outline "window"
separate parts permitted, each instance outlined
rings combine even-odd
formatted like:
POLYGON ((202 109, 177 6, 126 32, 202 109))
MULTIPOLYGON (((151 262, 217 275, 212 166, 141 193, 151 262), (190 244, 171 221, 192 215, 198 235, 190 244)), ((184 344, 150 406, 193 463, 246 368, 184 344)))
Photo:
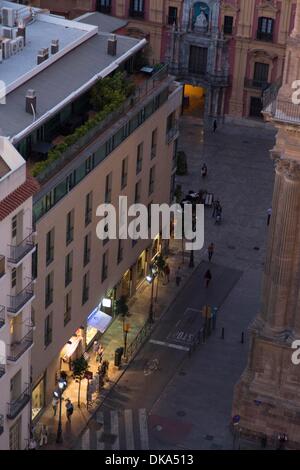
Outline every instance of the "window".
POLYGON ((53 228, 47 233, 46 238, 46 265, 48 266, 54 259, 54 228, 53 228))
POLYGON ((71 319, 72 300, 72 293, 70 290, 70 292, 66 294, 65 298, 64 309, 64 326, 66 326, 69 322, 71 319))
POLYGON ((268 84, 269 69, 269 65, 268 64, 256 62, 254 66, 254 70, 253 85, 260 87, 265 86, 268 84))
POLYGON ((48 274, 45 280, 45 308, 47 308, 53 301, 53 289, 54 277, 54 273, 52 272, 48 274))
POLYGON ((84 268, 90 261, 91 247, 91 233, 90 233, 84 237, 84 251, 83 264, 84 268))
POLYGON ((49 314, 48 314, 45 320, 44 327, 44 345, 46 349, 52 341, 52 330, 53 316, 52 312, 49 314))
POLYGON ((156 129, 152 132, 151 145, 151 159, 155 158, 157 149, 157 144, 158 130, 156 129))
POLYGON ((92 208, 93 194, 91 191, 90 193, 86 195, 85 208, 85 226, 89 225, 91 223, 92 219, 92 208))
POLYGON ((168 12, 168 18, 167 20, 169 25, 177 25, 177 19, 178 9, 179 8, 170 6, 168 12))
POLYGON ((109 173, 106 177, 105 194, 105 203, 111 203, 112 184, 112 173, 109 173))
POLYGON ((102 273, 101 278, 103 283, 107 278, 108 276, 108 251, 107 251, 103 254, 102 261, 102 273))
POLYGON ((142 143, 138 145, 137 149, 137 153, 136 170, 136 174, 138 174, 140 173, 142 169, 143 153, 143 143, 142 143))
POLYGON ((150 169, 149 182, 149 195, 151 195, 154 191, 155 174, 155 166, 154 166, 150 169))
POLYGON ((134 198, 135 204, 138 204, 140 202, 141 196, 141 181, 138 181, 135 186, 135 200, 134 198))
POLYGON ((131 0, 130 3, 130 5, 129 16, 134 17, 143 18, 144 16, 144 0, 131 0))
POLYGON ((32 254, 32 278, 33 280, 37 278, 38 270, 38 245, 37 243, 35 251, 32 254))
POLYGON ((74 209, 67 214, 66 229, 66 243, 67 245, 73 241, 74 237, 74 209))
POLYGON ((11 427, 9 431, 9 449, 12 450, 21 450, 21 438, 22 420, 21 422, 22 416, 20 416, 20 417, 11 427))
POLYGON ((73 252, 71 252, 66 256, 65 261, 65 287, 67 287, 72 281, 73 263, 73 252))
POLYGON ((231 16, 224 16, 224 34, 229 34, 230 36, 233 32, 233 19, 235 19, 231 16))
POLYGON ((17 235, 17 215, 16 215, 12 218, 11 231, 11 235, 12 239, 15 239, 17 235))
POLYGON ((148 205, 147 207, 148 211, 148 226, 149 230, 151 228, 152 216, 151 208, 152 208, 153 201, 151 201, 148 205))
POLYGON ((117 264, 121 263, 123 259, 123 241, 124 240, 120 239, 118 241, 118 251, 117 260, 117 264))
POLYGON ((83 276, 82 293, 82 305, 83 305, 88 301, 89 297, 89 272, 83 276))
POLYGON ((168 133, 175 127, 176 121, 176 114, 177 113, 173 112, 168 116, 167 121, 167 133, 168 133))
POLYGON ((189 68, 189 72, 193 74, 200 75, 205 75, 207 70, 207 61, 208 49, 204 47, 192 46, 190 46, 189 68))
POLYGON ((260 17, 258 21, 257 39, 267 41, 272 41, 273 39, 274 24, 274 20, 271 18, 264 17, 260 17))
POLYGON ((17 272, 16 268, 13 268, 11 271, 11 289, 14 289, 16 287, 17 283, 17 272))
POLYGON ((90 173, 93 170, 94 166, 94 155, 92 155, 88 157, 85 161, 85 173, 86 175, 90 173))
POLYGON ((128 157, 127 157, 122 160, 122 165, 121 182, 121 190, 125 188, 127 185, 128 167, 128 157))

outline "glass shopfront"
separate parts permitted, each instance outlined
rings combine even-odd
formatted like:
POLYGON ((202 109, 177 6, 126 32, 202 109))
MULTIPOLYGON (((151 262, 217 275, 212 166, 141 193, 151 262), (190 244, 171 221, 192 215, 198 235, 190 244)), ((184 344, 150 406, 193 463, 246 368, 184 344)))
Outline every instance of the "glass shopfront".
POLYGON ((145 279, 146 271, 147 255, 147 251, 145 250, 141 255, 138 260, 137 263, 137 284, 141 283, 145 279))
POLYGON ((33 389, 32 394, 32 420, 34 420, 39 414, 43 409, 45 405, 45 377, 44 375, 33 389))

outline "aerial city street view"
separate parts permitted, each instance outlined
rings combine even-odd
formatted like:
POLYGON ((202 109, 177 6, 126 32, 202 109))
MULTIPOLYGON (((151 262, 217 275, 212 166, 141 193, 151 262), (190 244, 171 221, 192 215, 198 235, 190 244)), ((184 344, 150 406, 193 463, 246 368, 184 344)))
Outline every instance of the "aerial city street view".
POLYGON ((166 464, 158 456, 175 455, 166 463, 196 464, 196 454, 202 451, 280 451, 300 450, 300 0, 46 0, 0 1, 0 451, 100 451, 115 463, 138 467, 138 455, 151 455, 151 464, 166 464), (123 462, 123 452, 132 457, 123 462))

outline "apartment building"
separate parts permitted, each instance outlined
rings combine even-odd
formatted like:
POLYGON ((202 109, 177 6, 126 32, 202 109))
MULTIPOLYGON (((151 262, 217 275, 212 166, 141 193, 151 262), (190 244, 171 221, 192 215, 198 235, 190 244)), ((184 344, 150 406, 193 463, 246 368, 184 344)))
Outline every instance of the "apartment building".
POLYGON ((0 411, 0 449, 9 449, 16 450, 25 448, 29 437, 30 409, 30 358, 33 341, 33 329, 31 321, 31 304, 34 298, 31 261, 32 255, 35 250, 34 237, 32 226, 32 197, 38 186, 35 180, 26 175, 26 163, 7 138, 0 137, 0 291, 0 388, 1 392, 0 411))
MULTIPOLYGON (((99 219, 96 215, 97 207, 103 203, 111 203, 125 215, 125 207, 119 208, 119 195, 127 196, 128 204, 141 203, 148 206, 152 203, 168 203, 173 200, 179 115, 181 110, 182 88, 168 73, 168 67, 154 65, 151 72, 140 70, 140 55, 147 44, 146 40, 111 34, 95 24, 95 14, 80 21, 70 21, 20 6, 16 19, 25 25, 26 47, 0 64, 1 74, 7 82, 8 93, 5 106, 0 107, 0 117, 3 133, 26 160, 27 170, 40 185, 33 199, 33 224, 36 234, 33 260, 34 296, 31 313, 31 318, 35 328, 33 338, 31 386, 32 402, 31 420, 35 423, 46 405, 52 398, 60 373, 63 369, 71 378, 70 361, 84 352, 114 319, 114 303, 122 294, 130 298, 144 281, 152 261, 162 248, 159 232, 154 240, 114 240, 104 241, 97 238, 96 229, 99 219), (109 102, 107 88, 101 92, 101 86, 109 87, 110 80, 114 80, 114 92, 118 91, 122 97, 109 102), (22 54, 26 54, 26 61, 20 61, 22 54), (106 103, 99 102, 99 94, 106 103)), ((111 17, 111 28, 105 23, 108 31, 114 29, 115 19, 111 17)))
POLYGON ((262 102, 262 93, 271 86, 279 88, 282 79, 287 40, 294 24, 296 1, 292 0, 273 1, 259 0, 223 0, 221 7, 220 26, 229 42, 230 86, 227 92, 225 102, 225 113, 238 118, 242 117, 261 118, 262 102))

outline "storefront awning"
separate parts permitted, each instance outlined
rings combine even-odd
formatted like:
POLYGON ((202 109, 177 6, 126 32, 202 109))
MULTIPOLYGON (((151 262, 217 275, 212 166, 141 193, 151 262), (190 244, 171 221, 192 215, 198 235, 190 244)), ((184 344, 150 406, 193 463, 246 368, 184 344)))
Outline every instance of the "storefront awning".
POLYGON ((72 337, 63 349, 61 356, 64 360, 66 360, 70 359, 78 347, 82 340, 82 338, 80 337, 72 337))
POLYGON ((112 316, 108 315, 99 309, 97 309, 88 317, 87 324, 88 326, 93 327, 100 331, 101 333, 105 332, 112 321, 112 316))

